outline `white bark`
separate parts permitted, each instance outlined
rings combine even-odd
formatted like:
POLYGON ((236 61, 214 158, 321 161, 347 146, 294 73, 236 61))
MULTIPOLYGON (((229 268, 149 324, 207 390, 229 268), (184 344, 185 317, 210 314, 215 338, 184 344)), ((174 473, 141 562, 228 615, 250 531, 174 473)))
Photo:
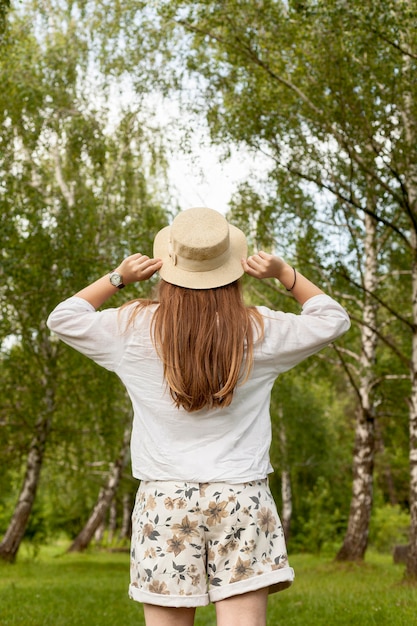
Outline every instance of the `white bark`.
POLYGON ((411 518, 410 529, 410 543, 407 560, 407 575, 417 579, 417 236, 414 231, 412 237, 414 254, 414 258, 412 270, 412 311, 414 328, 412 338, 412 350, 410 371, 411 385, 411 390, 409 402, 409 451, 410 473, 410 514, 411 518))
POLYGON ((373 499, 373 473, 375 446, 375 429, 373 396, 372 392, 374 379, 373 368, 376 353, 377 337, 372 329, 377 327, 377 311, 372 294, 375 290, 378 282, 377 271, 377 255, 375 242, 376 236, 376 221, 369 215, 365 215, 365 239, 364 243, 365 259, 363 282, 364 291, 363 322, 361 329, 361 348, 358 391, 359 401, 357 412, 353 466, 353 473, 352 496, 347 530, 343 544, 337 556, 338 560, 360 560, 364 558, 368 542, 369 528, 373 499))
MULTIPOLYGON (((415 157, 415 148, 417 140, 417 121, 414 114, 413 95, 409 89, 404 94, 402 116, 405 133, 406 154, 408 154, 408 159, 406 171, 406 186, 408 194, 408 203, 411 226, 412 270, 412 317, 413 323, 412 346, 412 353, 410 363, 410 369, 411 389, 409 403, 409 433, 410 487, 410 513, 411 517, 410 532, 410 543, 408 553, 406 574, 410 577, 417 579, 417 163, 415 157)), ((403 56, 403 73, 407 81, 411 85, 414 79, 414 69, 411 60, 411 50, 407 39, 411 39, 411 35, 404 33, 402 39, 402 47, 405 52, 403 56)), ((411 10, 413 4, 411 0, 407 0, 411 10)))
POLYGON ((291 477, 288 465, 287 456, 287 440, 285 426, 283 419, 283 413, 281 408, 279 411, 279 426, 280 452, 282 461, 281 480, 281 489, 282 503, 281 518, 284 534, 287 541, 289 539, 292 514, 292 500, 291 477))
POLYGON ((289 470, 284 469, 281 473, 281 482, 282 504, 282 509, 281 513, 282 517, 282 524, 285 537, 288 542, 290 532, 290 527, 293 507, 292 506, 292 499, 291 478, 289 470))

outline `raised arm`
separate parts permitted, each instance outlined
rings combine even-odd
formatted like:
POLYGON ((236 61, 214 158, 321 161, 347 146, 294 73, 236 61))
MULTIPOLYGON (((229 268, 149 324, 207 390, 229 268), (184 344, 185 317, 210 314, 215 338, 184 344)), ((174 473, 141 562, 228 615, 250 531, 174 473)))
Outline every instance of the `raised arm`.
MULTIPOLYGON (((137 253, 124 259, 114 271, 118 273, 121 277, 123 285, 127 285, 132 283, 149 279, 162 265, 161 259, 149 258, 148 256, 137 253)), ((109 273, 103 276, 74 295, 87 301, 96 309, 97 309, 121 288, 114 285, 110 282, 109 273)))
POLYGON ((250 275, 259 279, 268 278, 277 278, 285 288, 290 291, 297 301, 302 305, 310 298, 317 295, 325 293, 313 283, 279 257, 261 251, 245 259, 242 259, 242 265, 245 272, 250 275))

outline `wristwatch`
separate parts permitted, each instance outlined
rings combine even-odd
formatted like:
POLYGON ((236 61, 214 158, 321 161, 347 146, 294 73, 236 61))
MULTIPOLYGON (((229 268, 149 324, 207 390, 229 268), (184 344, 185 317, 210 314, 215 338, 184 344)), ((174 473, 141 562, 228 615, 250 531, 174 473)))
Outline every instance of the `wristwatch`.
POLYGON ((109 274, 109 279, 111 284, 119 289, 125 288, 125 284, 123 284, 123 280, 122 275, 117 272, 114 271, 109 274))

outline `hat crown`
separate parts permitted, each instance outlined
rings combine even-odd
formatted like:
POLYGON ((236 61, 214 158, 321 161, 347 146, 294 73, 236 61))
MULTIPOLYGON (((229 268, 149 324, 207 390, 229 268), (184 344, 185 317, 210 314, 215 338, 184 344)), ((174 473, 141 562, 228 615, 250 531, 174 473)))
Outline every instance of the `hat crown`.
POLYGON ((225 218, 215 210, 205 209, 191 209, 179 214, 175 219, 171 227, 170 237, 171 251, 175 257, 175 263, 180 263, 182 259, 186 260, 187 270, 192 272, 192 261, 196 263, 195 271, 210 270, 219 265, 212 265, 217 258, 220 264, 224 262, 224 256, 230 249, 229 226, 225 218), (203 261, 210 261, 206 265, 203 261))

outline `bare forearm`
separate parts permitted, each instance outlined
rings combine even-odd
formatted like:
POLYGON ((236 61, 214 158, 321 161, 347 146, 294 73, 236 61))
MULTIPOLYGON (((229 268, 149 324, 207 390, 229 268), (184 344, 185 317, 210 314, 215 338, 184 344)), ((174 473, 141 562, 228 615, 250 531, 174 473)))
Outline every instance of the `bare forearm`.
POLYGON ((275 276, 287 290, 290 290, 295 299, 301 304, 302 304, 312 297, 324 293, 322 290, 299 272, 289 265, 285 263, 279 275, 275 276))
MULTIPOLYGON (((123 285, 127 285, 133 283, 149 279, 155 272, 159 270, 162 264, 161 260, 152 258, 137 253, 128 257, 122 261, 115 271, 122 277, 123 285)), ((110 297, 119 291, 119 288, 112 285, 110 281, 110 274, 108 273, 78 292, 74 295, 87 301, 96 309, 106 302, 110 297)))
POLYGON ((119 291, 119 289, 111 284, 109 278, 109 273, 103 276, 91 284, 81 290, 74 295, 87 301, 96 309, 97 309, 109 299, 113 295, 119 291))
POLYGON ((259 279, 268 278, 274 278, 280 281, 285 288, 290 291, 297 301, 302 304, 312 297, 324 293, 322 290, 279 257, 261 251, 251 256, 247 259, 242 259, 242 264, 246 273, 259 279))

